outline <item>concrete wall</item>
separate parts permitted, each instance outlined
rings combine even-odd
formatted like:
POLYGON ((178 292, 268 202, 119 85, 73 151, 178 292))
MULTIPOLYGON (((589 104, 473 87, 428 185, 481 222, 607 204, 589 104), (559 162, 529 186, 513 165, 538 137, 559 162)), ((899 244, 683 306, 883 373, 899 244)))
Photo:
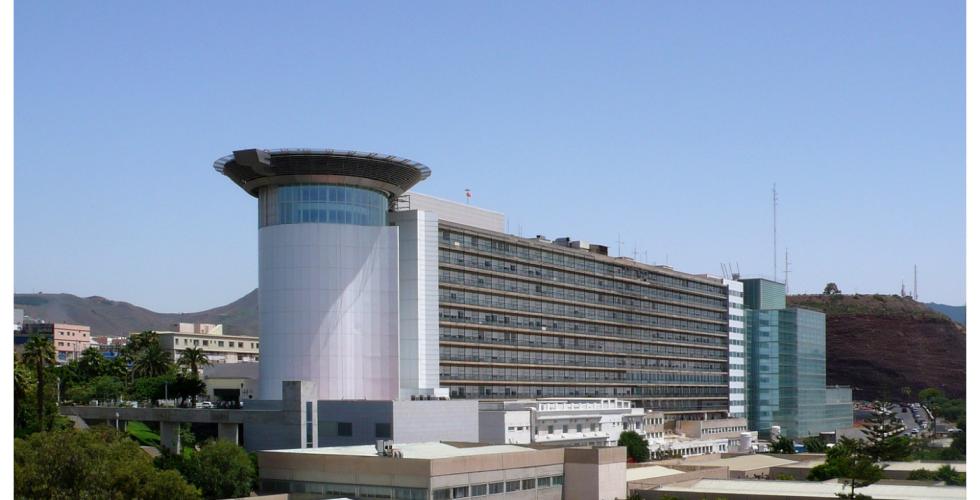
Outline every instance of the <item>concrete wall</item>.
POLYGON ((324 401, 320 400, 318 404, 319 427, 318 446, 344 446, 374 444, 377 439, 386 439, 376 436, 376 424, 384 424, 391 425, 393 421, 393 401, 324 401), (338 435, 338 423, 351 423, 351 436, 344 436, 338 435))
POLYGON ((565 500, 613 500, 626 498, 627 494, 626 481, 626 449, 622 447, 610 447, 608 448, 566 448, 564 472, 565 480, 565 500))
POLYGON ((389 221, 398 227, 399 241, 399 366, 400 392, 402 397, 408 397, 414 394, 429 394, 439 387, 438 258, 438 219, 434 213, 413 210, 389 213, 389 221))
POLYGON ((403 400, 392 402, 394 422, 394 441, 403 443, 433 441, 446 441, 479 442, 479 417, 478 400, 443 400, 417 401, 403 400))
POLYGON ((409 192, 403 196, 408 199, 410 209, 436 213, 439 219, 498 232, 506 232, 505 217, 503 213, 497 212, 413 192, 409 192))

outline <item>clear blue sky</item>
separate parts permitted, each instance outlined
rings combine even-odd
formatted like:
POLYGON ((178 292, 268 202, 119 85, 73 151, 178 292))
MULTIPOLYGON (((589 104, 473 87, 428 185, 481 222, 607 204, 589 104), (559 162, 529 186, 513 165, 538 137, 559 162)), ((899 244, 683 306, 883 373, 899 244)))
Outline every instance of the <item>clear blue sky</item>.
POLYGON ((507 213, 511 232, 591 240, 633 254, 689 272, 720 274, 720 262, 737 263, 744 275, 772 275, 771 185, 776 182, 780 197, 780 277, 784 248, 790 248, 790 291, 817 291, 832 280, 846 293, 897 293, 903 279, 911 288, 913 264, 919 264, 920 300, 965 303, 964 4, 958 1, 491 2, 50 2, 33 0, 16 2, 15 92, 15 285, 17 292, 67 292, 129 301, 158 311, 185 312, 214 307, 234 300, 257 286, 256 202, 211 169, 213 160, 240 148, 327 147, 394 154, 426 163, 434 173, 417 191, 463 202, 463 189, 472 188, 474 204, 507 213))

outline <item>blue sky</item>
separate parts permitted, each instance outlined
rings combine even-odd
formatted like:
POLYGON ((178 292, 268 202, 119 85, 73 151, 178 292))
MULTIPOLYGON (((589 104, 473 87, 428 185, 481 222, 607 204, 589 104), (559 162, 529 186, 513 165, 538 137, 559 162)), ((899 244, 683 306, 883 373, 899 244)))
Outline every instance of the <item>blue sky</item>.
POLYGON ((473 204, 507 213, 510 232, 589 240, 633 256, 689 272, 720 274, 720 262, 737 264, 744 275, 772 275, 771 186, 779 189, 779 268, 789 248, 791 292, 815 292, 832 280, 846 293, 897 293, 903 280, 911 288, 913 264, 918 264, 920 299, 959 305, 965 299, 964 4, 953 1, 486 2, 51 2, 17 1, 15 23, 15 290, 101 295, 162 311, 189 312, 226 304, 257 286, 256 203, 210 167, 214 159, 241 148, 328 147, 395 154, 428 164, 434 173, 417 191, 462 202, 465 187, 474 190, 473 204))

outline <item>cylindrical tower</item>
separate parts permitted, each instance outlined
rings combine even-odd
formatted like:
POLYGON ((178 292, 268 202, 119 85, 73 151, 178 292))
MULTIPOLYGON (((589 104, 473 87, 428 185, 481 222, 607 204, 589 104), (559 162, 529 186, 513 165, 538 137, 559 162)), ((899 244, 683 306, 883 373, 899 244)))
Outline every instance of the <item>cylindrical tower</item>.
POLYGON ((422 164, 398 157, 347 151, 303 149, 265 150, 243 150, 217 160, 213 166, 258 200, 260 353, 259 398, 280 400, 282 380, 307 380, 317 383, 318 399, 397 400, 399 393, 399 313, 398 228, 387 225, 388 211, 393 199, 430 175, 430 170, 422 164))

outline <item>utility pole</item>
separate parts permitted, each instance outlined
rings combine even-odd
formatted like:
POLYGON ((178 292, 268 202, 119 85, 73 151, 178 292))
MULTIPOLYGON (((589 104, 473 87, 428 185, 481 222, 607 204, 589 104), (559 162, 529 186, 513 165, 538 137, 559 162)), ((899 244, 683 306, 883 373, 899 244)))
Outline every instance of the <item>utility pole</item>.
POLYGON ((778 281, 777 262, 777 199, 776 183, 773 183, 772 191, 773 229, 773 277, 774 281, 778 281))

